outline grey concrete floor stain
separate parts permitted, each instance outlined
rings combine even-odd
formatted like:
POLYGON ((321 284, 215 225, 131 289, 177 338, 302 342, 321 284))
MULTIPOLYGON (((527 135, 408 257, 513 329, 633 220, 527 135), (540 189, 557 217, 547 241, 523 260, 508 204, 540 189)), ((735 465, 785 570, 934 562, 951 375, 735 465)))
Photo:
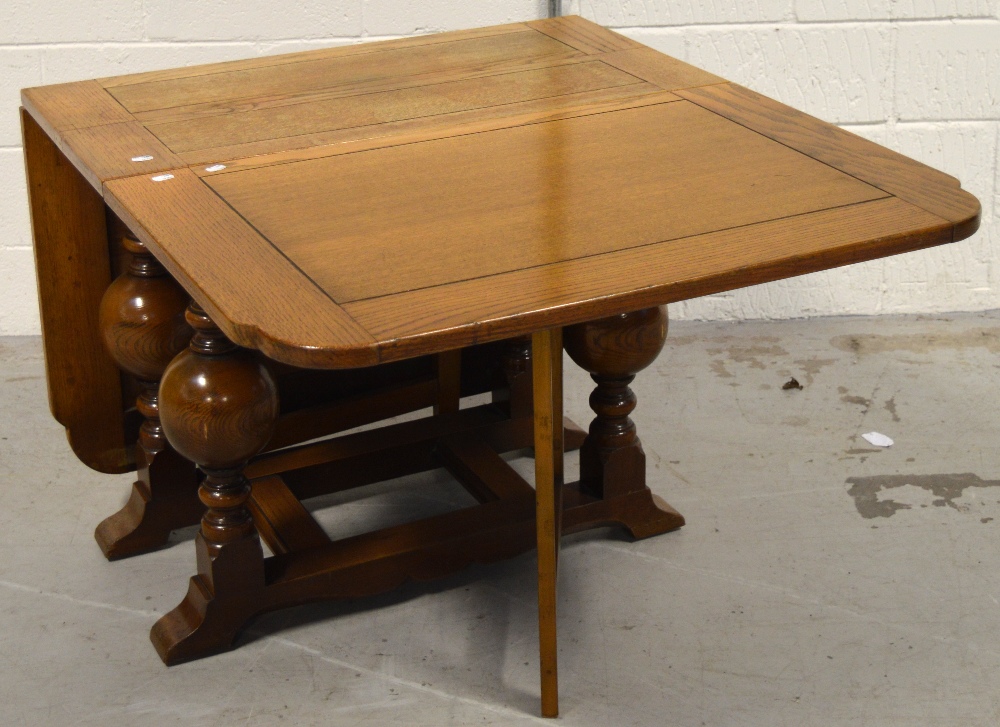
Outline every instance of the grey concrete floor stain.
POLYGON ((892 417, 893 422, 897 423, 901 421, 897 411, 895 397, 891 397, 885 402, 884 406, 885 410, 889 412, 892 417))
MULTIPOLYGON (((687 335, 675 335, 671 334, 668 339, 668 345, 688 345, 697 344, 701 345, 708 344, 725 344, 737 341, 745 346, 747 342, 767 344, 775 344, 781 340, 779 336, 761 335, 721 335, 709 336, 687 335)), ((740 327, 741 323, 730 323, 731 326, 740 327)), ((680 325, 686 325, 686 321, 680 325)))
MULTIPOLYGON (((727 359, 715 358, 710 365, 713 373, 720 378, 735 378, 734 374, 726 366, 727 361, 735 363, 746 364, 750 369, 765 370, 769 364, 774 366, 778 363, 773 359, 789 355, 787 351, 779 345, 773 344, 766 336, 759 339, 750 339, 756 342, 750 345, 733 345, 723 348, 714 347, 706 349, 706 353, 713 357, 725 355, 727 359), (771 359, 768 363, 761 359, 771 359)), ((712 342, 726 343, 731 337, 718 337, 725 340, 712 339, 712 342)))
MULTIPOLYGON (((736 345, 725 348, 715 348, 707 349, 708 354, 714 356, 726 354, 729 360, 736 363, 743 363, 750 366, 748 367, 763 370, 768 366, 761 358, 771 358, 787 356, 788 352, 780 345, 771 345, 736 345)), ((771 364, 776 364, 772 359, 771 364)))
MULTIPOLYGON (((931 503, 935 506, 942 507, 947 506, 959 511, 968 511, 968 506, 956 502, 970 488, 984 488, 1000 486, 1000 480, 984 480, 972 473, 954 474, 906 475, 887 475, 850 478, 845 481, 851 485, 847 493, 853 498, 858 511, 864 518, 891 517, 899 510, 912 509, 911 504, 890 499, 880 499, 878 494, 897 488, 912 486, 926 490, 938 498, 931 503)), ((987 522, 993 518, 984 518, 980 522, 987 522)))
POLYGON ((937 349, 959 349, 975 347, 983 347, 994 353, 1000 353, 1000 328, 992 327, 983 327, 963 331, 889 335, 865 334, 836 336, 829 341, 836 349, 859 354, 877 354, 889 352, 907 351, 914 353, 928 353, 937 349))
POLYGON ((845 403, 856 404, 863 407, 866 411, 871 405, 871 399, 849 394, 849 390, 845 387, 839 385, 838 389, 838 393, 841 394, 841 401, 845 403))
POLYGON ((713 360, 711 364, 711 370, 720 378, 734 378, 734 375, 726 369, 725 362, 721 360, 713 360))
POLYGON ((800 366, 804 374, 805 385, 811 385, 814 381, 814 377, 820 373, 823 368, 837 363, 839 359, 798 359, 793 362, 800 366))

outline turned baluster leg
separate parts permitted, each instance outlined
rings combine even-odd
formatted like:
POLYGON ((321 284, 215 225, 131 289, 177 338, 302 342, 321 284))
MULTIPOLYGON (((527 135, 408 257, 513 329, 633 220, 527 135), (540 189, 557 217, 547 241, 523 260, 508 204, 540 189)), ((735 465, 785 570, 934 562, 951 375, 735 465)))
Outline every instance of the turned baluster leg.
POLYGON ((636 406, 636 396, 629 386, 637 373, 652 363, 663 348, 666 339, 668 324, 666 308, 662 305, 568 327, 564 331, 565 350, 575 362, 590 374, 597 385, 590 398, 590 405, 596 414, 580 452, 581 490, 587 494, 607 500, 627 499, 630 505, 621 515, 621 520, 635 537, 646 537, 680 527, 685 521, 674 509, 648 492, 645 476, 645 456, 633 422, 629 416, 636 406))
POLYGON ((180 605, 157 622, 150 636, 162 659, 169 665, 230 647, 240 627, 264 606, 264 571, 262 546, 247 506, 251 488, 242 471, 250 458, 264 447, 272 435, 279 414, 277 387, 269 371, 252 353, 231 343, 199 306, 191 304, 186 318, 196 331, 188 349, 179 354, 166 369, 160 387, 160 416, 166 437, 176 450, 196 463, 205 475, 198 494, 206 509, 196 541, 198 574, 191 579, 188 595, 180 605))
POLYGON ((107 349, 121 368, 136 377, 140 390, 136 406, 143 417, 136 454, 138 477, 125 507, 98 525, 95 536, 106 557, 114 559, 150 550, 166 542, 171 530, 196 522, 201 509, 196 497, 198 479, 194 466, 170 449, 163 435, 158 412, 158 393, 159 380, 170 361, 187 346, 193 331, 183 318, 188 299, 184 291, 137 239, 126 236, 122 245, 131 257, 129 268, 109 286, 102 299, 99 318, 101 332, 107 349))

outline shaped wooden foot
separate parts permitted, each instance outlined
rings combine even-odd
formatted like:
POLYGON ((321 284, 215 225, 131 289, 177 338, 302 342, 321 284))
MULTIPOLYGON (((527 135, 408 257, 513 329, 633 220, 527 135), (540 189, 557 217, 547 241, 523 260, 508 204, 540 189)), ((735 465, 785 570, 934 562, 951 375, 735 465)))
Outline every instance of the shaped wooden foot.
POLYGON ((186 599, 154 625, 150 636, 163 661, 169 665, 230 648, 238 630, 264 605, 265 576, 262 546, 247 506, 251 488, 243 472, 248 460, 265 446, 272 435, 279 412, 277 387, 268 370, 249 353, 228 340, 198 305, 191 304, 186 318, 196 331, 189 348, 178 355, 164 373, 160 389, 161 420, 166 438, 179 453, 197 463, 205 475, 198 494, 206 509, 196 541, 198 573, 191 580, 186 599))
POLYGON ((100 326, 106 348, 121 368, 136 377, 140 391, 136 406, 144 418, 136 451, 137 475, 130 498, 124 508, 101 523, 94 534, 98 543, 108 559, 121 558, 154 549, 164 544, 172 530, 197 522, 201 509, 195 495, 199 480, 194 465, 168 447, 159 421, 158 400, 159 380, 170 361, 187 346, 193 332, 185 321, 184 314, 188 299, 184 291, 137 239, 125 237, 122 244, 131 256, 129 269, 109 286, 101 302, 100 326))
POLYGON ((569 327, 564 330, 564 347, 574 362, 590 373, 597 385, 590 398, 590 405, 596 414, 580 452, 581 492, 610 502, 622 498, 619 521, 635 538, 645 538, 681 527, 685 523, 682 516, 647 489, 645 477, 645 455, 630 415, 637 403, 636 396, 629 386, 636 374, 654 361, 665 343, 668 325, 666 308, 662 306, 632 312, 569 327))
POLYGON ((197 523, 203 508, 197 497, 199 482, 198 473, 192 464, 171 450, 166 450, 155 457, 154 461, 139 465, 138 478, 133 484, 129 498, 124 507, 100 523, 95 532, 95 538, 105 556, 110 560, 125 558, 157 549, 167 542, 172 531, 197 523))

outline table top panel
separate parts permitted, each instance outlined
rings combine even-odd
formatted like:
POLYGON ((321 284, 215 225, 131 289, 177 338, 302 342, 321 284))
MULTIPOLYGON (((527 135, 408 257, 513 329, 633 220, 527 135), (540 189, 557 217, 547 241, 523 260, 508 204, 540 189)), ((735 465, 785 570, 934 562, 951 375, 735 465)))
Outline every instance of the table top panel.
POLYGON ((41 128, 235 342, 292 364, 325 367, 366 365, 602 316, 961 239, 978 227, 979 204, 956 179, 579 18, 569 17, 24 90, 22 103, 41 128))
POLYGON ((680 100, 676 94, 663 91, 651 84, 640 83, 587 92, 545 97, 528 101, 431 116, 425 116, 367 126, 350 128, 178 154, 200 176, 214 176, 218 171, 207 171, 206 166, 215 166, 217 158, 223 160, 229 173, 241 169, 256 168, 310 159, 316 159, 429 140, 461 136, 497 129, 513 127, 680 100))
POLYGON ((958 179, 735 84, 728 83, 678 91, 680 95, 720 115, 878 187, 957 224, 956 239, 961 239, 973 233, 979 224, 980 205, 976 198, 961 188, 958 179))
POLYGON ((107 203, 130 229, 139 231, 150 250, 161 260, 172 276, 191 293, 236 342, 293 365, 309 366, 337 364, 332 367, 355 367, 378 363, 378 342, 307 278, 192 172, 176 169, 170 182, 154 182, 146 176, 124 178, 108 183, 107 203), (186 214, 163 214, 163 209, 183 209, 186 214))
POLYGON ((344 304, 343 309, 381 344, 381 356, 387 360, 415 355, 432 345, 461 346, 513 336, 523 330, 575 323, 608 315, 608 311, 623 312, 753 285, 952 241, 952 224, 892 196, 867 202, 623 250, 395 295, 344 304))
POLYGON ((377 43, 364 46, 369 52, 313 58, 278 65, 220 70, 211 74, 117 85, 107 89, 126 110, 144 120, 191 115, 227 113, 238 107, 239 101, 254 106, 274 100, 327 91, 364 93, 387 87, 441 81, 474 73, 509 71, 534 63, 579 57, 585 54, 547 36, 527 28, 519 32, 385 50, 380 50, 377 43), (152 110, 166 110, 155 115, 152 110))
POLYGON ((206 177, 207 184, 340 304, 604 253, 884 197, 886 193, 690 103, 681 101, 488 132, 206 177))
POLYGON ((293 98, 293 103, 257 103, 240 114, 201 115, 179 120, 145 122, 145 126, 172 151, 178 153, 271 140, 440 115, 627 86, 644 86, 647 93, 660 90, 627 73, 596 60, 444 81, 360 94, 326 93, 293 98))

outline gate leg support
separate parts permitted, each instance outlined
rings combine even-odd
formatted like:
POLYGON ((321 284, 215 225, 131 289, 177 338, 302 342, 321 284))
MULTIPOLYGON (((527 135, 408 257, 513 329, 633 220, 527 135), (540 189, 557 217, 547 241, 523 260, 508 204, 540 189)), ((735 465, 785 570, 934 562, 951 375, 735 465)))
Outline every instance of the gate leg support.
POLYGON ((538 563, 539 642, 541 681, 541 712, 544 717, 558 717, 557 644, 556 622, 557 612, 557 578, 562 508, 560 499, 563 481, 562 374, 562 329, 552 329, 533 334, 533 379, 536 501, 536 528, 538 563))

